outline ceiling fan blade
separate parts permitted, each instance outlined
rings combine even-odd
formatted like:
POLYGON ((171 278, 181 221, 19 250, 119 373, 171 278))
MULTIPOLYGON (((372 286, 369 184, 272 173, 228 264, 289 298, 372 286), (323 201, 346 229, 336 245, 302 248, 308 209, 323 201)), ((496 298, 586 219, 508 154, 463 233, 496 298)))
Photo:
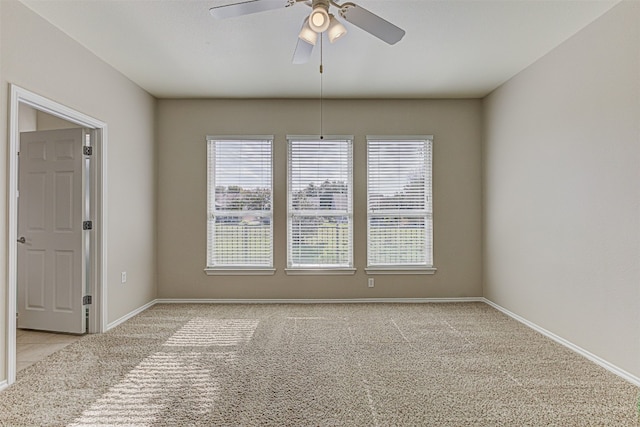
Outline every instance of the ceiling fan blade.
POLYGON ((236 17, 286 7, 290 5, 289 0, 250 0, 239 3, 209 8, 209 10, 212 16, 219 19, 223 19, 236 17))
POLYGON ((391 23, 362 7, 352 3, 345 3, 340 10, 340 15, 347 21, 359 27, 389 44, 394 44, 401 40, 405 34, 405 31, 391 23))
POLYGON ((307 42, 299 38, 298 38, 292 61, 293 64, 303 64, 309 62, 312 53, 314 48, 314 45, 307 42))

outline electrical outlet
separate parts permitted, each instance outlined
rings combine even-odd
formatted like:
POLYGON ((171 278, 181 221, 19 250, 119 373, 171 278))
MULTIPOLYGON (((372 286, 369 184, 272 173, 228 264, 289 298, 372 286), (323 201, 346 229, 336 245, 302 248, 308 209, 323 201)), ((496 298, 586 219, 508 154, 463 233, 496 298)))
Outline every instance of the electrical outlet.
POLYGON ((121 273, 121 283, 123 284, 127 282, 127 273, 126 271, 121 273))
POLYGON ((368 278, 368 286, 369 288, 373 288, 375 285, 375 279, 373 278, 368 278))

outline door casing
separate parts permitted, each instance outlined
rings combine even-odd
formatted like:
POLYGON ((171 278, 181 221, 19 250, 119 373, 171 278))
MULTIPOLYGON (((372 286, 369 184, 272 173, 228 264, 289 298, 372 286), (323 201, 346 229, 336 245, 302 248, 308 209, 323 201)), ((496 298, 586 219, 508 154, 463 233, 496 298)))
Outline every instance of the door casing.
POLYGON ((107 302, 106 298, 107 246, 106 208, 107 196, 106 180, 107 162, 107 124, 99 120, 59 103, 12 84, 10 88, 9 127, 9 151, 8 222, 7 251, 8 257, 6 282, 8 287, 6 303, 6 340, 5 369, 8 386, 16 380, 16 307, 17 285, 18 179, 19 121, 19 105, 24 104, 43 112, 94 131, 94 160, 91 180, 92 184, 91 211, 95 214, 92 219, 94 224, 91 242, 92 263, 94 267, 90 280, 91 284, 92 305, 89 306, 89 316, 88 333, 99 333, 105 331, 107 323, 106 312, 107 302))

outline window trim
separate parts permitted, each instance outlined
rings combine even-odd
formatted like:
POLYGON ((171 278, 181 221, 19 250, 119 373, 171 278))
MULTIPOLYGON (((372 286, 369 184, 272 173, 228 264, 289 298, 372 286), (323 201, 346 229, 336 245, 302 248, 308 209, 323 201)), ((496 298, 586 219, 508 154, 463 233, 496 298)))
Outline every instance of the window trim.
POLYGON ((275 139, 274 135, 263 134, 265 135, 206 135, 206 163, 207 184, 206 189, 207 193, 206 214, 206 239, 207 249, 205 252, 205 267, 203 270, 207 276, 220 275, 274 275, 276 271, 274 263, 274 206, 273 202, 274 198, 274 149, 275 139), (270 145, 270 162, 271 168, 270 172, 271 200, 271 207, 269 214, 271 219, 270 223, 271 233, 270 266, 256 265, 229 265, 209 266, 209 251, 208 249, 210 228, 209 230, 210 199, 209 176, 210 172, 209 155, 210 145, 217 141, 235 141, 239 142, 244 141, 269 141, 270 145))
POLYGON ((437 268, 433 267, 421 267, 417 268, 413 267, 395 266, 397 267, 390 266, 388 267, 366 267, 365 272, 369 275, 432 275, 437 272, 437 268))
POLYGON ((287 248, 285 273, 288 275, 353 275, 356 271, 354 257, 354 217, 353 194, 354 168, 354 135, 286 135, 287 147, 286 166, 287 170, 286 187, 286 213, 287 217, 286 242, 287 248), (349 202, 345 214, 349 218, 350 228, 348 236, 350 241, 349 248, 349 266, 344 266, 328 265, 327 267, 315 266, 291 266, 291 247, 290 222, 293 216, 290 210, 291 184, 291 170, 290 145, 292 141, 317 141, 321 142, 342 141, 347 141, 350 149, 350 154, 348 196, 349 202))
POLYGON ((367 229, 366 262, 365 272, 369 275, 431 275, 435 274, 437 270, 434 265, 433 208, 433 135, 366 135, 366 196, 367 200, 366 205, 366 225, 367 229), (369 141, 385 142, 402 141, 428 141, 430 145, 430 153, 431 163, 428 167, 429 179, 430 185, 428 189, 431 203, 431 211, 426 213, 426 217, 431 221, 430 234, 429 236, 431 253, 430 254, 431 264, 417 265, 373 265, 369 264, 369 230, 370 224, 369 217, 371 213, 369 209, 369 191, 370 187, 369 174, 369 141))
POLYGON ((244 276, 267 275, 274 275, 277 269, 273 268, 245 268, 237 267, 239 268, 212 267, 208 267, 203 270, 208 276, 223 275, 240 275, 244 276))
POLYGON ((354 268, 340 268, 336 267, 318 268, 310 268, 302 267, 298 268, 294 267, 289 267, 285 268, 286 275, 354 275, 358 269, 354 268))

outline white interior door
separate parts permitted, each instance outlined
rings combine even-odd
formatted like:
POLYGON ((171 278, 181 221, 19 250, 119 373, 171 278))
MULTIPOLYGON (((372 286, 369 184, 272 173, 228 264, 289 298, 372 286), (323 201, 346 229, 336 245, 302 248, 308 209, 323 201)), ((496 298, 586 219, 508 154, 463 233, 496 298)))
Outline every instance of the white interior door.
POLYGON ((83 254, 83 209, 84 205, 83 150, 85 130, 78 128, 51 131, 23 132, 20 137, 18 217, 17 326, 21 328, 76 333, 84 333, 86 328, 83 298, 85 289, 86 271, 83 254))

